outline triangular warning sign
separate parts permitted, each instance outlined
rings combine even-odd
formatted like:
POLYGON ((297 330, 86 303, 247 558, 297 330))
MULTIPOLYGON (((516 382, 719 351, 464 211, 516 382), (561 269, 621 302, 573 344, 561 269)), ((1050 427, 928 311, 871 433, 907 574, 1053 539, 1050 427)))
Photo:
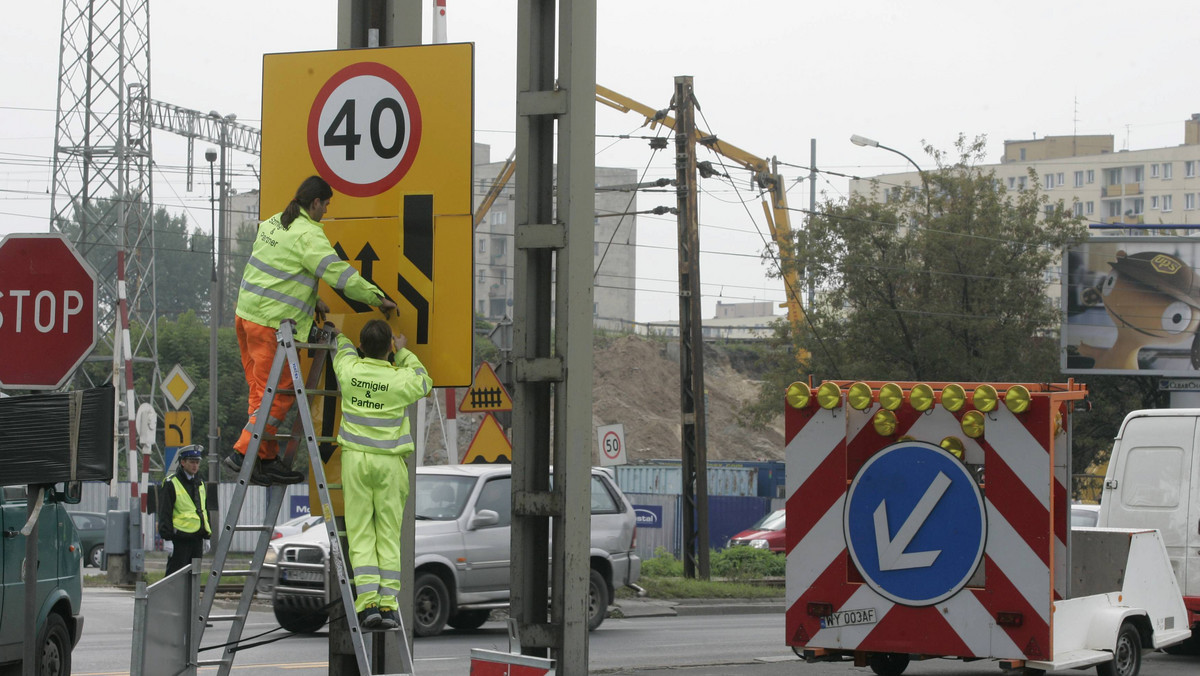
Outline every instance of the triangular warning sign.
POLYGON ((473 384, 465 395, 459 407, 459 411, 465 413, 496 411, 511 411, 513 407, 511 399, 489 363, 482 362, 474 375, 473 384))
POLYGON ((462 460, 462 464, 477 463, 511 463, 512 455, 512 447, 510 442, 493 415, 489 413, 483 420, 462 460))

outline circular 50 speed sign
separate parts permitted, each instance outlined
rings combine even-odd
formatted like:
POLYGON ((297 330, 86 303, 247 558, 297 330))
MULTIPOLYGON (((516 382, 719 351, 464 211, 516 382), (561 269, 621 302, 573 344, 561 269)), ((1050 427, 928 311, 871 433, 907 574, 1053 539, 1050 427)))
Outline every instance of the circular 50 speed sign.
POLYGON ((399 182, 411 167, 419 148, 421 136, 421 113, 415 94, 406 80, 391 68, 375 62, 351 64, 334 74, 318 92, 309 114, 307 139, 311 158, 318 172, 337 191, 353 197, 370 197, 384 192, 399 182))

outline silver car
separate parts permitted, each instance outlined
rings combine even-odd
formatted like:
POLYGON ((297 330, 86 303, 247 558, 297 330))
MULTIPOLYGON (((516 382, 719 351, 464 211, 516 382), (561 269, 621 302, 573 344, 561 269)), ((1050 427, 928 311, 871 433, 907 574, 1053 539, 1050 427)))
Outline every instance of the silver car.
MULTIPOLYGON (((424 466, 417 469, 414 493, 416 532, 414 571, 414 635, 437 636, 447 625, 459 629, 474 629, 486 622, 492 609, 508 607, 510 591, 511 466, 503 463, 444 466, 424 466)), ((618 586, 635 587, 640 575, 640 558, 635 554, 636 523, 632 506, 606 471, 593 468, 591 482, 591 541, 589 595, 589 629, 601 625, 618 586)), ((325 528, 313 528, 305 533, 272 541, 258 591, 271 594, 275 615, 283 628, 300 633, 316 631, 326 622, 328 597, 325 528)))

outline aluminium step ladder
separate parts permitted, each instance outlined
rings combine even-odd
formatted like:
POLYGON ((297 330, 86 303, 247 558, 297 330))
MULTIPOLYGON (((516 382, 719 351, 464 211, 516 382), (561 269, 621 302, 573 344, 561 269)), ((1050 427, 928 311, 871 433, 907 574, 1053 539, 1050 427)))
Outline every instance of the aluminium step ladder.
MULTIPOLYGON (((197 666, 218 666, 218 676, 228 676, 243 632, 272 531, 285 495, 284 485, 267 486, 268 496, 263 525, 237 525, 238 520, 250 481, 271 406, 278 392, 278 386, 284 367, 292 374, 298 419, 291 435, 276 435, 278 439, 289 438, 288 461, 295 450, 295 438, 302 432, 308 449, 310 469, 313 473, 323 511, 330 547, 329 556, 341 595, 343 608, 360 675, 372 674, 364 633, 358 622, 351 582, 329 492, 342 486, 327 484, 318 442, 333 440, 316 437, 308 397, 320 394, 336 397, 338 390, 313 390, 329 355, 334 349, 334 343, 297 343, 294 338, 294 322, 284 321, 277 333, 277 348, 249 444, 226 515, 196 619, 197 646, 206 627, 219 622, 230 622, 230 628, 219 659, 197 660, 197 666), (221 576, 244 576, 245 580, 237 609, 232 615, 210 615, 221 576), (257 531, 259 535, 249 567, 245 569, 225 569, 234 533, 239 531, 257 531), (298 349, 316 350, 308 381, 301 385, 298 349)), ((413 660, 403 617, 399 616, 399 628, 372 632, 390 642, 393 653, 399 655, 402 671, 396 676, 413 675, 413 660)))

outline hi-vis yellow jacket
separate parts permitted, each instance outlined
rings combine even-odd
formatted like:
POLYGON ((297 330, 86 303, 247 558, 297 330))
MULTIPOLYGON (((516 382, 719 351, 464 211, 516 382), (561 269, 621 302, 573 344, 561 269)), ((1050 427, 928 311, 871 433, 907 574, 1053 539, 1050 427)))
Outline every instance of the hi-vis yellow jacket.
POLYGON ((300 214, 286 229, 281 225, 280 214, 276 214, 259 225, 251 256, 246 265, 236 307, 236 315, 247 321, 277 329, 283 319, 294 319, 297 325, 295 334, 301 341, 308 338, 317 301, 318 280, 322 280, 352 299, 377 307, 382 303, 382 292, 339 257, 330 244, 321 224, 310 219, 306 211, 302 209, 300 214))
POLYGON ((432 380, 416 355, 403 348, 394 357, 394 364, 384 360, 359 357, 353 343, 343 334, 339 334, 333 364, 342 396, 342 416, 338 440, 343 450, 407 456, 415 449, 405 408, 430 392, 432 380))

